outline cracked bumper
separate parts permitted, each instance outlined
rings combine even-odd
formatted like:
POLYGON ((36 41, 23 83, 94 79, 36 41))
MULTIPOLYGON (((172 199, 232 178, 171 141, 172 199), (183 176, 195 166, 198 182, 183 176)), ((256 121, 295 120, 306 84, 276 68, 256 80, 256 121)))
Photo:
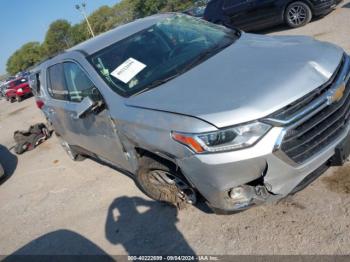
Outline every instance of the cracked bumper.
POLYGON ((276 146, 283 131, 282 127, 275 127, 257 144, 253 147, 242 150, 222 153, 196 155, 183 159, 178 160, 178 164, 184 174, 206 199, 214 209, 229 211, 234 211, 236 210, 229 196, 229 192, 232 188, 243 185, 260 178, 264 175, 264 184, 271 194, 264 200, 267 202, 274 202, 288 195, 303 181, 307 180, 308 176, 325 165, 334 154, 337 146, 349 133, 349 128, 340 136, 311 159, 300 165, 294 165, 279 156, 279 151, 276 146))

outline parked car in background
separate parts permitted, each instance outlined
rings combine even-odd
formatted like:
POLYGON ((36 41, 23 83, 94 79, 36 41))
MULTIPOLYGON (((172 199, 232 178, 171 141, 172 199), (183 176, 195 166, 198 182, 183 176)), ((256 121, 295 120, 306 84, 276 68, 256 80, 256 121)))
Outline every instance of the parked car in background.
POLYGON ((193 7, 184 11, 183 13, 194 17, 202 18, 204 16, 204 12, 206 8, 206 6, 195 6, 197 7, 193 7))
POLYGON ((248 0, 211 0, 208 4, 204 13, 204 19, 211 22, 224 25, 231 28, 237 28, 248 31, 257 30, 284 23, 293 28, 300 27, 305 25, 310 22, 313 17, 324 15, 328 13, 334 9, 339 1, 329 0, 248 0))
POLYGON ((23 72, 19 72, 14 76, 17 78, 24 77, 28 77, 30 73, 26 71, 21 71, 23 72))
POLYGON ((332 165, 342 165, 350 154, 350 58, 342 49, 332 44, 301 36, 267 36, 250 34, 216 25, 203 20, 182 14, 163 14, 140 19, 88 40, 45 62, 40 65, 42 86, 45 90, 44 106, 64 149, 73 160, 81 160, 83 156, 91 156, 116 166, 134 176, 137 185, 151 198, 180 206, 195 202, 198 194, 202 195, 214 210, 239 211, 261 203, 276 201, 304 188, 332 165))
POLYGON ((13 102, 16 100, 17 102, 21 102, 24 98, 29 96, 32 95, 31 89, 30 89, 27 78, 23 77, 21 77, 13 80, 8 83, 8 86, 6 92, 5 90, 5 95, 7 100, 13 102))
POLYGON ((44 116, 46 120, 46 125, 49 130, 49 131, 53 131, 52 125, 49 118, 49 113, 48 108, 49 107, 45 106, 45 102, 48 96, 47 91, 48 90, 44 88, 43 83, 41 80, 42 76, 42 72, 40 68, 40 66, 36 67, 30 71, 29 80, 29 85, 35 98, 36 106, 40 109, 44 116))
POLYGON ((6 80, 6 82, 8 82, 15 79, 17 78, 14 76, 9 76, 6 80))
POLYGON ((0 95, 1 97, 5 97, 5 91, 7 88, 7 82, 5 82, 1 84, 0 87, 0 95))

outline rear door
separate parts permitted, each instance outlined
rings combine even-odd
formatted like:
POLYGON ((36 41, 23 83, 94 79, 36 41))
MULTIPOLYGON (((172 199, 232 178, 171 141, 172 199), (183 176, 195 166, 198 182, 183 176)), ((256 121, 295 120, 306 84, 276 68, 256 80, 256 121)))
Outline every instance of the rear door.
POLYGON ((69 143, 74 142, 74 135, 70 132, 71 128, 69 126, 69 113, 67 113, 66 109, 69 108, 69 101, 68 90, 65 83, 63 69, 63 64, 59 63, 49 67, 47 70, 47 88, 48 94, 51 98, 47 99, 46 103, 45 103, 47 115, 54 128, 56 133, 61 136, 69 143))
POLYGON ((223 0, 223 8, 222 6, 223 11, 227 18, 228 18, 226 23, 225 24, 229 23, 229 25, 231 25, 237 28, 244 29, 244 26, 249 22, 251 18, 249 17, 248 13, 251 7, 251 3, 250 0, 223 0))
POLYGON ((272 24, 280 21, 282 16, 280 7, 277 0, 248 0, 251 4, 250 9, 248 13, 248 15, 250 18, 248 26, 254 28, 258 28, 263 26, 267 24, 272 24))

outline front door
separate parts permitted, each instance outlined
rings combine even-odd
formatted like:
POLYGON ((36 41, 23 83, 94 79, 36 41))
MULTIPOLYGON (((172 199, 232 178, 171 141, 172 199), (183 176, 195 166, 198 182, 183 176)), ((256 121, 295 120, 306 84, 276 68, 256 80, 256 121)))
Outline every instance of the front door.
POLYGON ((265 27, 263 26, 275 23, 276 23, 276 21, 280 22, 282 15, 279 4, 278 6, 278 1, 274 0, 248 0, 251 1, 251 6, 248 15, 250 18, 249 25, 247 26, 254 28, 265 27))
POLYGON ((111 162, 124 169, 129 169, 129 163, 125 155, 122 145, 114 128, 107 108, 104 108, 95 112, 88 113, 79 119, 77 116, 77 111, 80 103, 86 96, 90 96, 93 100, 97 98, 103 99, 102 96, 83 69, 77 63, 69 61, 59 65, 62 69, 62 73, 61 77, 64 81, 66 93, 60 108, 56 108, 57 114, 56 118, 58 118, 63 126, 65 134, 63 138, 71 145, 80 147, 93 153, 105 160, 111 162))

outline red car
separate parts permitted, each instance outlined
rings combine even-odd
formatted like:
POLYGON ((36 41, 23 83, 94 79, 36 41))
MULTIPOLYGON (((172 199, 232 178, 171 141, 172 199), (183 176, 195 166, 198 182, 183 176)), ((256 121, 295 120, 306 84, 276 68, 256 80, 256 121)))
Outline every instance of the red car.
POLYGON ((8 85, 8 87, 5 93, 6 99, 8 101, 14 102, 14 100, 17 100, 19 103, 25 97, 32 95, 31 89, 28 82, 27 78, 26 78, 20 77, 22 78, 17 78, 11 81, 8 85))

